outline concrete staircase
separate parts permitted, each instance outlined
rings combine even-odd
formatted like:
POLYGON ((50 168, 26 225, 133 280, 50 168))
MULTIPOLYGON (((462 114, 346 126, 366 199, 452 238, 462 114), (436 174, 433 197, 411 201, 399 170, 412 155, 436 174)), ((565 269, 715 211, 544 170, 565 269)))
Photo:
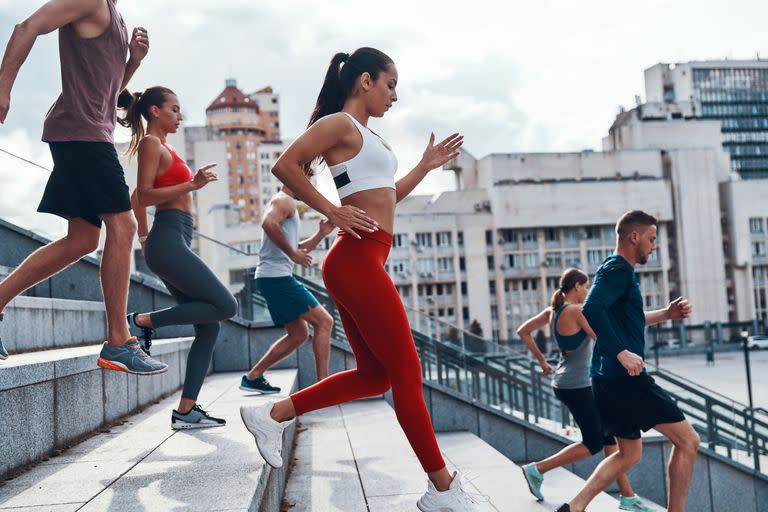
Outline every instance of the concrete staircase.
MULTIPOLYGON (((393 410, 384 400, 372 399, 354 402, 307 414, 300 418, 295 451, 284 499, 284 509, 293 512, 350 512, 354 511, 383 512, 413 512, 418 499, 426 490, 426 478, 398 423, 393 410)), ((486 496, 489 501, 481 505, 482 511, 539 512, 551 511, 575 494, 583 484, 583 479, 563 469, 548 473, 543 491, 548 500, 538 504, 530 494, 519 467, 469 431, 438 434, 438 441, 449 469, 457 469, 472 480, 467 488, 473 493, 486 496)), ((618 509, 618 501, 603 492, 590 507, 591 512, 612 512, 618 509)))
MULTIPOLYGON (((273 470, 259 456, 252 436, 244 427, 239 416, 239 406, 244 402, 265 400, 238 390, 240 373, 210 375, 201 393, 200 404, 211 413, 227 420, 226 427, 172 432, 170 425, 171 410, 177 406, 178 393, 151 405, 141 412, 58 455, 47 459, 32 469, 0 486, 0 510, 19 511, 163 511, 178 510, 207 512, 215 510, 278 511, 287 469, 273 470)), ((278 370, 269 374, 270 379, 287 393, 296 388, 296 370, 278 370)), ((283 453, 290 457, 295 427, 285 430, 283 453)))

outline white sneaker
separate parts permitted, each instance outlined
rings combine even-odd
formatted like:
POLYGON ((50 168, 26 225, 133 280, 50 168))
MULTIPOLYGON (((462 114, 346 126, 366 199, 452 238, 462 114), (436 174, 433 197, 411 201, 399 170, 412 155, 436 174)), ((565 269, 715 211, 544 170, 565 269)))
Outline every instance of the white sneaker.
POLYGON ((284 429, 290 425, 293 420, 282 422, 278 422, 271 418, 270 414, 274 404, 273 400, 258 406, 250 405, 244 405, 240 407, 240 415, 246 427, 253 435, 255 439, 258 451, 267 463, 274 468, 279 468, 284 464, 280 453, 282 445, 282 436, 284 429))
POLYGON ((417 501, 417 508, 423 512, 479 512, 480 508, 476 505, 484 501, 489 501, 486 496, 470 493, 463 489, 461 476, 455 472, 453 478, 448 490, 441 492, 436 489, 431 481, 429 481, 427 492, 417 501))

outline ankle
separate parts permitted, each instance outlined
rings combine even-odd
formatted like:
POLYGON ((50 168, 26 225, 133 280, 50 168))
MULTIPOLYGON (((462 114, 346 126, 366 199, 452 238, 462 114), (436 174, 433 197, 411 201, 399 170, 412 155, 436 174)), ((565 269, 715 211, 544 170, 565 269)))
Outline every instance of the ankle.
POLYGON ((255 380, 263 374, 261 373, 257 373, 253 371, 250 371, 246 373, 246 378, 251 381, 255 380))
POLYGON ((144 313, 142 314, 137 314, 135 318, 135 322, 139 327, 148 328, 153 328, 151 317, 149 313, 144 313))

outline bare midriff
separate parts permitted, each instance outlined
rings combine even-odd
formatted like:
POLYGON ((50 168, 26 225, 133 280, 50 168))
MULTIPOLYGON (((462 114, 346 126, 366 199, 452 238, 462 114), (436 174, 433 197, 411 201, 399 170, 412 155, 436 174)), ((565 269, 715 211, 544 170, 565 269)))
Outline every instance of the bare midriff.
POLYGON ((389 188, 378 188, 376 189, 366 190, 354 193, 342 199, 340 204, 354 206, 364 211, 366 215, 378 223, 378 228, 393 234, 394 219, 396 203, 396 190, 389 188))

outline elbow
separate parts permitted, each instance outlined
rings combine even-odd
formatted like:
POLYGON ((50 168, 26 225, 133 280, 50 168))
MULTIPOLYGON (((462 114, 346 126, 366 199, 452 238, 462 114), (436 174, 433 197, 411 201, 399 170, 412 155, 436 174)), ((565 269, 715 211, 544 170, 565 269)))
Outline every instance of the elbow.
POLYGON ((136 204, 140 207, 146 208, 150 206, 152 206, 152 202, 148 199, 147 195, 139 192, 137 190, 137 192, 135 196, 136 200, 136 204))

